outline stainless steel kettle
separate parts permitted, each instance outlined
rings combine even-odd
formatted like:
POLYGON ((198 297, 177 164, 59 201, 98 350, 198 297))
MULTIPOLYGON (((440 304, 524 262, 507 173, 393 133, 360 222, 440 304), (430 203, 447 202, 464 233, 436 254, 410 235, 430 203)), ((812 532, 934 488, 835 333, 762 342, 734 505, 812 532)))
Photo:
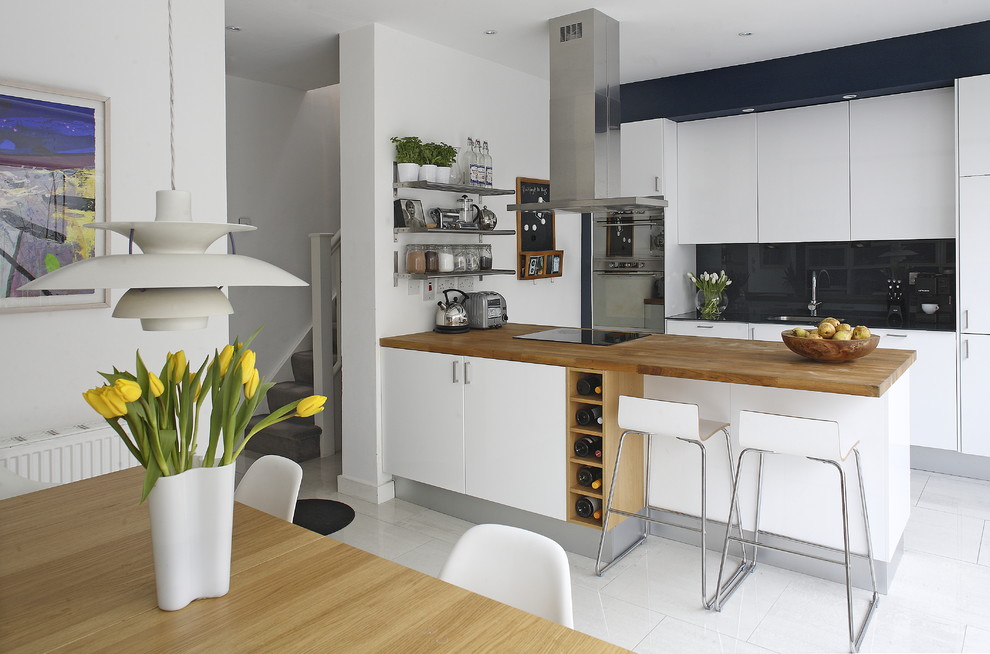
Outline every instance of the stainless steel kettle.
POLYGON ((436 314, 434 331, 442 333, 462 333, 470 331, 468 312, 462 301, 467 299, 467 294, 458 289, 448 289, 443 291, 444 300, 437 303, 438 307, 436 314), (463 297, 451 299, 450 293, 458 293, 463 297))

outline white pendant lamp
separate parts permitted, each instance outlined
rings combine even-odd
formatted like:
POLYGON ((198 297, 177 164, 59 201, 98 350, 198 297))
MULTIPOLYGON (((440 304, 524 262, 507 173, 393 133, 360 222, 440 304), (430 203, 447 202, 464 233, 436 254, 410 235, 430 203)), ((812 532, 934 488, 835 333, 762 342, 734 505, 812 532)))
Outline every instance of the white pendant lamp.
POLYGON ((170 130, 172 190, 157 191, 155 221, 92 223, 85 227, 115 232, 129 237, 129 254, 111 255, 82 260, 53 271, 20 287, 24 290, 59 290, 105 288, 129 288, 118 302, 112 315, 117 318, 139 318, 145 331, 162 331, 206 328, 209 316, 230 314, 234 311, 221 288, 225 286, 307 286, 305 281, 269 263, 237 254, 206 254, 207 248, 220 237, 257 229, 250 225, 193 222, 191 214, 191 193, 175 189, 174 114, 174 95, 171 0, 168 4, 169 26, 170 130), (142 254, 130 254, 134 243, 141 249, 142 254))

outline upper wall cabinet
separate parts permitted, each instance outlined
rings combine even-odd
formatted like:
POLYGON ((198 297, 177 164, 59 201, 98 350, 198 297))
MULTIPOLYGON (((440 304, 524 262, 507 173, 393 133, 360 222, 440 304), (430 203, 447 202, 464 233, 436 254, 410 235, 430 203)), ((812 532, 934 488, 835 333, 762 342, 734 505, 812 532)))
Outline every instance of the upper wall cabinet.
POLYGON ((621 126, 621 196, 649 196, 662 194, 663 156, 663 119, 626 123, 621 126))
POLYGON ((849 218, 849 103, 842 102, 759 114, 757 118, 758 134, 758 160, 759 242, 765 243, 848 240, 850 235, 849 218))
POLYGON ((851 240, 955 238, 954 94, 951 88, 917 92, 858 100, 850 103, 850 150, 851 240))
POLYGON ((686 244, 723 243, 737 242, 748 243, 757 242, 757 124, 755 115, 740 115, 678 124, 678 242, 686 244))
POLYGON ((958 154, 959 176, 990 175, 990 109, 990 74, 976 77, 963 78, 957 81, 958 105, 958 154))

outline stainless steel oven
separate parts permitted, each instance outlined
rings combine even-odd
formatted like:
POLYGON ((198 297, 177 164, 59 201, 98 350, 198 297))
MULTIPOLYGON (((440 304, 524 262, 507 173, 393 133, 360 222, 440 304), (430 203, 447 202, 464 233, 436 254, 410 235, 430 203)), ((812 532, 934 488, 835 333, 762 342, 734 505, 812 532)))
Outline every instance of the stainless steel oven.
POLYGON ((603 257, 593 259, 592 280, 592 307, 593 327, 601 329, 629 328, 660 333, 664 332, 663 258, 603 257))
POLYGON ((665 320, 664 303, 664 232, 662 215, 640 216, 629 214, 611 214, 595 217, 593 233, 592 292, 592 327, 604 329, 634 329, 663 333, 665 320))

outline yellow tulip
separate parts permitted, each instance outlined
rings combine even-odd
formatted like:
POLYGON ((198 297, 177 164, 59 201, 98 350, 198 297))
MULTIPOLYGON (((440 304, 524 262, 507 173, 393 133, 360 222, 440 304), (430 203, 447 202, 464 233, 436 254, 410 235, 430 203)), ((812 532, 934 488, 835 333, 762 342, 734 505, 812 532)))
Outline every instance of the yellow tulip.
POLYGON ((168 358, 168 368, 170 377, 174 380, 178 380, 185 370, 187 363, 186 357, 183 350, 180 350, 174 354, 170 354, 168 358))
POLYGON ((239 367, 241 371, 241 380, 245 385, 250 378, 255 367, 256 359, 256 355, 254 351, 246 349, 240 360, 239 367))
POLYGON ((326 396, 314 395, 301 399, 296 408, 296 412, 299 417, 309 417, 324 410, 324 404, 327 400, 326 396))
POLYGON ((159 397, 164 391, 164 385, 155 373, 148 371, 149 389, 154 397, 159 397))
POLYGON ((97 409, 105 418, 111 418, 123 416, 127 413, 126 401, 113 386, 104 386, 94 390, 94 392, 99 394, 99 400, 102 404, 103 410, 97 409))
POLYGON ((224 377, 226 374, 234 352, 233 346, 229 344, 226 344, 217 357, 217 361, 219 365, 220 376, 224 377))
POLYGON ((133 402, 137 400, 141 397, 142 393, 140 385, 136 382, 120 378, 114 382, 114 387, 125 402, 133 402))
POLYGON ((98 413, 103 417, 108 419, 111 418, 116 417, 108 407, 105 401, 103 400, 101 392, 99 388, 86 390, 82 395, 86 402, 98 413))
POLYGON ((246 398, 252 399, 260 384, 260 374, 256 368, 252 370, 252 374, 244 384, 244 393, 246 398))

